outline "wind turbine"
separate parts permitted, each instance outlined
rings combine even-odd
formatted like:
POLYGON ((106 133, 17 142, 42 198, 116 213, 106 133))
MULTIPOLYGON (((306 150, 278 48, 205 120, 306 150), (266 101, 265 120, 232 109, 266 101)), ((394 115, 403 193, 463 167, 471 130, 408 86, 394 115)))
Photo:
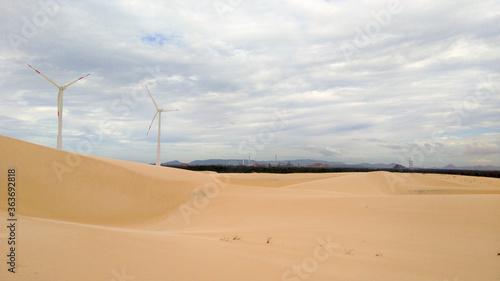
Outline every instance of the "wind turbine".
POLYGON ((60 86, 55 82, 51 79, 40 72, 28 64, 28 66, 34 70, 54 85, 59 89, 57 100, 58 108, 58 128, 57 145, 57 149, 62 149, 62 124, 63 104, 63 93, 65 89, 74 83, 90 75, 90 73, 64 85, 60 86))
POLYGON ((149 127, 147 135, 148 135, 152 125, 157 115, 159 114, 158 131, 158 137, 157 150, 156 165, 159 166, 161 165, 160 155, 161 147, 160 143, 161 125, 161 113, 164 112, 174 111, 178 111, 178 109, 171 110, 167 110, 158 108, 157 104, 153 98, 148 88, 147 89, 147 85, 145 85, 145 87, 147 90, 154 104, 157 111, 153 118, 153 119, 149 127))

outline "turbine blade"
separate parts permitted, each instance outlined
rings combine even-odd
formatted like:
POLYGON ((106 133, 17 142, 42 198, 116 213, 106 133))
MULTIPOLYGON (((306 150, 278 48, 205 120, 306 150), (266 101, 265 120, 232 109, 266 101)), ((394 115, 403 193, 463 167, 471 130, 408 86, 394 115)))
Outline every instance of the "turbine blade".
POLYGON ((159 109, 149 90, 146 84, 145 87, 147 89, 148 93, 150 96, 157 110, 159 110, 159 109))
POLYGON ((158 114, 159 111, 157 111, 153 118, 148 130, 147 135, 148 135, 152 125, 155 119, 158 114))
POLYGON ((65 89, 74 83, 90 75, 90 73, 88 74, 83 76, 73 81, 68 83, 61 87, 64 89, 65 89))
POLYGON ((54 85, 59 88, 61 87, 54 81, 40 72, 36 69, 31 66, 32 65, 26 64, 35 71, 46 79, 54 85))
POLYGON ((166 112, 175 111, 179 111, 179 109, 175 109, 171 110, 160 109, 161 112, 166 112))

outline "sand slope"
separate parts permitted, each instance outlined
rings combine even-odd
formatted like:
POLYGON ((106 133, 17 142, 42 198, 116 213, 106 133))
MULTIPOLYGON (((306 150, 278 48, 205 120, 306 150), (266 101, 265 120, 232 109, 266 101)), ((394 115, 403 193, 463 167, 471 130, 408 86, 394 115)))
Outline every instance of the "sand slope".
POLYGON ((437 175, 374 173, 295 174, 290 175, 201 173, 73 154, 0 136, 0 176, 2 187, 0 194, 0 280, 230 280, 460 280, 500 280, 500 179, 437 175), (15 167, 17 180, 16 275, 7 271, 7 171, 15 167))
MULTIPOLYGON (((47 218, 85 223, 112 225, 127 223, 139 223, 159 216, 163 216, 170 211, 174 210, 191 196, 194 189, 211 180, 211 176, 168 168, 164 169, 154 166, 123 161, 85 156, 18 141, 4 137, 0 137, 0 148, 2 179, 7 176, 7 168, 16 168, 20 187, 17 198, 21 205, 17 213, 22 215, 47 218)), ((1 209, 6 209, 7 200, 0 200, 1 209)))

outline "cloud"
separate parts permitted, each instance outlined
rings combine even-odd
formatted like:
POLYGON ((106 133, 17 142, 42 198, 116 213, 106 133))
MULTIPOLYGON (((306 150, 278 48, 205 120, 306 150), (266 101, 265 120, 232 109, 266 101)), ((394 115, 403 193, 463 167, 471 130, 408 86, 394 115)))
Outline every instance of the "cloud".
POLYGON ((489 164, 493 161, 486 159, 474 159, 470 161, 473 163, 482 165, 489 164))
MULTIPOLYGON (((54 145, 57 126, 56 101, 57 89, 25 65, 29 63, 59 83, 64 83, 87 73, 93 73, 65 90, 64 105, 63 146, 74 149, 87 136, 106 132, 90 154, 142 162, 151 162, 156 152, 155 128, 145 136, 155 110, 143 86, 147 84, 159 105, 165 108, 180 108, 179 112, 164 114, 162 133, 165 161, 176 159, 185 162, 201 158, 248 158, 238 150, 239 144, 269 128, 277 110, 286 108, 286 126, 274 132, 272 141, 258 147, 257 160, 273 159, 276 153, 285 158, 320 158, 324 160, 352 162, 400 162, 413 154, 421 158, 419 165, 429 167, 439 164, 451 154, 457 166, 488 157, 477 157, 481 151, 495 151, 494 129, 499 127, 500 90, 500 73, 496 61, 500 59, 499 5, 496 1, 468 2, 432 1, 414 2, 400 1, 401 11, 390 13, 391 2, 363 1, 354 3, 347 1, 232 1, 224 12, 215 8, 212 1, 128 1, 124 3, 88 1, 69 4, 55 0, 30 5, 14 1, 0 11, 3 29, 0 33, 0 73, 0 93, 3 99, 0 109, 1 134, 50 146, 54 145), (359 36, 367 36, 367 43, 355 49, 348 59, 341 47, 343 43, 352 44, 359 36)), ((500 165, 499 160, 491 157, 492 165, 500 165)))
POLYGON ((500 155, 500 146, 497 145, 492 143, 480 143, 474 142, 474 143, 467 145, 467 154, 474 155, 500 155))

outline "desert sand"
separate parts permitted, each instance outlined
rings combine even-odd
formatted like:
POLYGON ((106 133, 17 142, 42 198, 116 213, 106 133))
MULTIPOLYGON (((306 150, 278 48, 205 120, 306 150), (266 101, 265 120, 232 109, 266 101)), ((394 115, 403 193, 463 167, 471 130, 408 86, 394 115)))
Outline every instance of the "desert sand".
POLYGON ((0 136, 0 261, 0 280, 98 280, 102 281, 145 280, 340 280, 373 281, 410 280, 443 281, 500 280, 500 179, 430 174, 399 174, 386 172, 307 174, 219 174, 211 172, 196 172, 75 154, 0 136), (15 169, 15 216, 9 216, 8 173, 8 169, 15 169), (14 265, 10 264, 11 240, 15 241, 15 274, 7 270, 14 265), (15 229, 8 228, 15 221, 15 229))

